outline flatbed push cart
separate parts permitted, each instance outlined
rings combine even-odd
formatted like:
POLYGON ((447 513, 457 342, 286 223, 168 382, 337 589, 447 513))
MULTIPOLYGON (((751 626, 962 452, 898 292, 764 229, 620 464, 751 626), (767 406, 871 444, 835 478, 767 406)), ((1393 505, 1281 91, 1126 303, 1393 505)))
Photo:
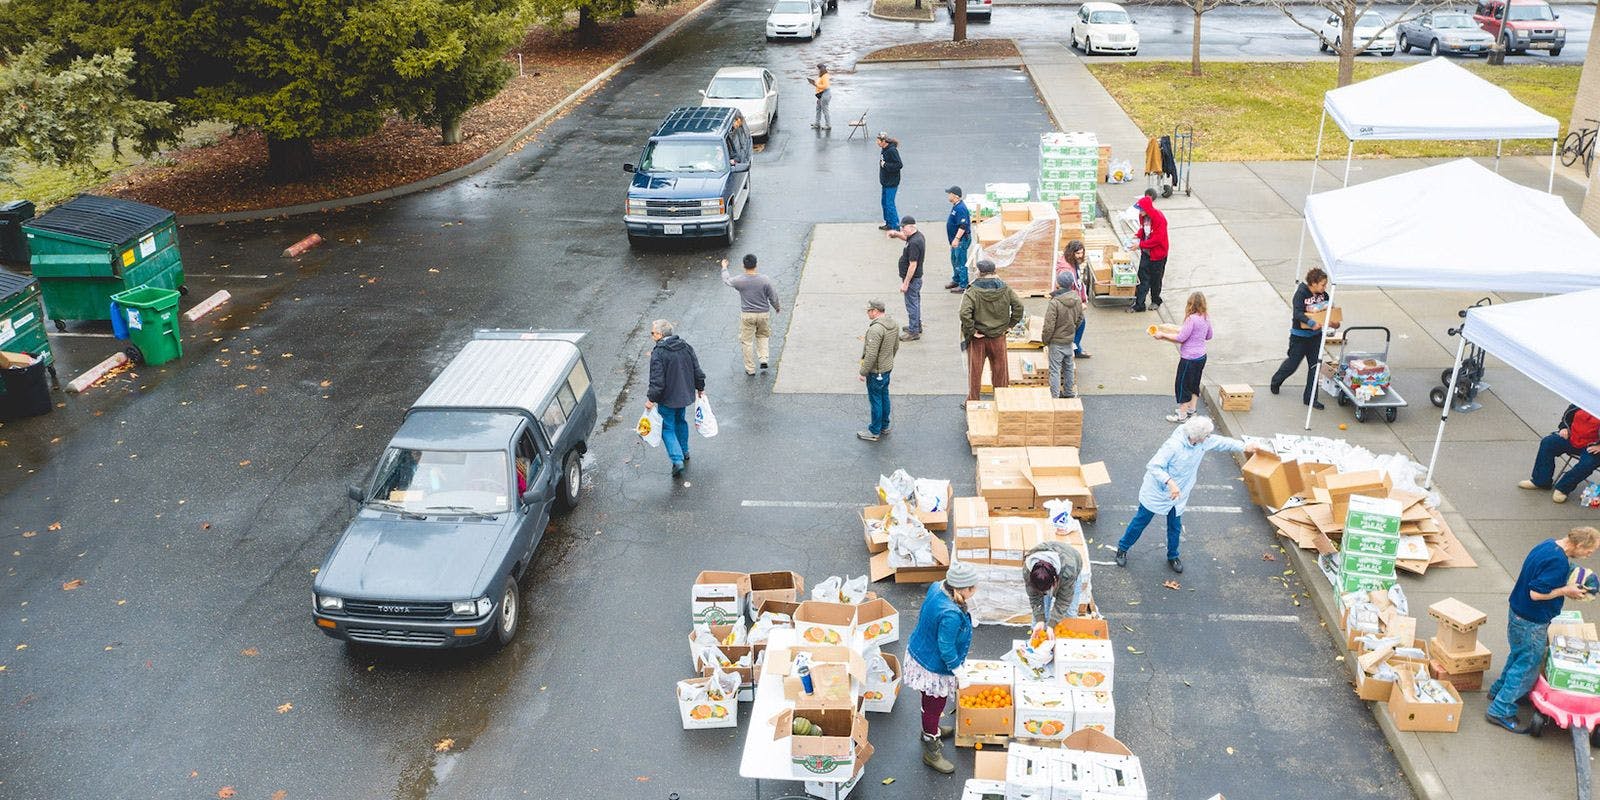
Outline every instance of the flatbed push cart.
POLYGON ((1381 396, 1365 398, 1353 388, 1345 373, 1352 361, 1375 359, 1387 365, 1392 334, 1389 328, 1381 326, 1355 326, 1342 329, 1341 343, 1333 375, 1324 377, 1320 383, 1324 391, 1335 396, 1339 406, 1354 406, 1354 414, 1356 422, 1365 422, 1369 413, 1382 412, 1387 422, 1395 422, 1399 409, 1408 405, 1400 393, 1394 389, 1392 379, 1381 396), (1374 345, 1365 345, 1366 349, 1351 349, 1352 334, 1359 333, 1354 339, 1368 342, 1372 336, 1382 333, 1382 349, 1371 349, 1374 345))

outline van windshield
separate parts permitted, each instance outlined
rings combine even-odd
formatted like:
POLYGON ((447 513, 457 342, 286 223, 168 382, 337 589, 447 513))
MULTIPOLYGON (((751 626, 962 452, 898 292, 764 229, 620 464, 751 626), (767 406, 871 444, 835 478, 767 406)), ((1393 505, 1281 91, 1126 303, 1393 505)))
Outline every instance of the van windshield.
POLYGON ((1510 7, 1510 20, 1515 21, 1548 21, 1554 19, 1554 14, 1550 6, 1542 4, 1532 5, 1515 4, 1510 7))
POLYGON ((713 80, 707 91, 707 97, 722 99, 761 99, 764 95, 763 82, 760 78, 750 77, 720 77, 713 80))
POLYGON ((478 513, 483 514, 503 513, 509 510, 511 491, 506 454, 499 451, 431 451, 390 447, 380 460, 373 492, 366 505, 370 508, 421 514, 478 513))
POLYGON ((688 141, 665 139, 652 142, 647 146, 639 168, 642 172, 717 172, 725 170, 728 165, 720 140, 698 140, 688 141))

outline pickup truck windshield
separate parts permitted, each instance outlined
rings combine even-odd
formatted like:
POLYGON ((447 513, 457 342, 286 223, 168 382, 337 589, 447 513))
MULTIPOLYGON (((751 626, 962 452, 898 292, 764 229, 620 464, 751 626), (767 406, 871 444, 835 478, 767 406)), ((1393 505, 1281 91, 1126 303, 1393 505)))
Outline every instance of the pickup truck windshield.
POLYGON ((380 461, 373 493, 367 504, 369 508, 419 514, 504 513, 510 509, 511 491, 506 453, 495 451, 477 452, 437 451, 389 448, 380 461))
POLYGON ((707 97, 722 99, 761 99, 764 95, 762 78, 750 78, 721 77, 713 80, 707 91, 707 97))
POLYGON ((719 140, 676 141, 668 139, 652 142, 648 145, 638 170, 649 173, 666 172, 718 172, 726 170, 728 163, 719 140))

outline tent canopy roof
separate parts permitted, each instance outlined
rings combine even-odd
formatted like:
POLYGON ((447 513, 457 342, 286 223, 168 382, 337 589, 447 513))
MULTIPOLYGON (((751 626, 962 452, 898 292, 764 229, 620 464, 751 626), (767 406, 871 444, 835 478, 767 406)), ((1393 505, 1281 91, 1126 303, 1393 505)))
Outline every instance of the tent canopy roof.
POLYGON ((1515 184, 1467 158, 1345 188, 1314 194, 1307 198, 1306 223, 1333 283, 1381 287, 1560 293, 1600 288, 1600 238, 1572 213, 1560 197, 1515 184))
POLYGON ((1326 92, 1323 109, 1351 140, 1468 140, 1555 139, 1559 131, 1558 121, 1523 104, 1504 89, 1441 57, 1326 92))
POLYGON ((1550 390, 1590 413, 1600 415, 1600 358, 1595 349, 1600 340, 1600 289, 1470 309, 1464 328, 1465 337, 1550 390))

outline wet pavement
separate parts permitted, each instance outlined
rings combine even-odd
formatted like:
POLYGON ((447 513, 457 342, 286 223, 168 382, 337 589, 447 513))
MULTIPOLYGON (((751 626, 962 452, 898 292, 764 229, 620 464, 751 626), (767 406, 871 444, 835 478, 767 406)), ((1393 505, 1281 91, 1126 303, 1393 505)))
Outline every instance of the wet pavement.
MULTIPOLYGON (((852 439, 866 413, 864 397, 770 394, 765 378, 746 379, 737 360, 735 299, 716 279, 714 246, 630 252, 620 226, 623 172, 651 126, 724 64, 767 63, 780 77, 779 129, 755 162, 752 199, 734 252, 756 251, 784 297, 792 299, 813 223, 871 220, 877 213, 874 145, 846 139, 843 118, 860 114, 904 139, 903 213, 940 218, 946 184, 1025 179, 1036 169, 1034 136, 1049 123, 1018 70, 962 71, 958 90, 945 72, 874 72, 840 77, 831 138, 808 131, 811 98, 801 78, 816 61, 891 35, 850 0, 814 44, 763 44, 760 2, 728 3, 700 17, 513 156, 478 177, 411 198, 314 217, 183 230, 194 300, 225 287, 236 299, 188 330, 182 362, 122 374, 44 417, 0 428, 0 531, 9 545, 0 582, 1 797, 212 797, 228 786, 241 798, 668 797, 774 797, 799 785, 758 785, 735 777, 743 731, 679 731, 671 684, 687 674, 687 586, 700 568, 795 569, 812 581, 866 568, 851 504, 869 501, 876 475, 900 467, 974 488, 954 397, 897 399, 895 433, 877 449, 852 439), (602 411, 582 507, 554 524, 523 584, 527 610, 520 639, 504 652, 402 653, 343 647, 309 622, 310 579, 351 514, 343 486, 362 477, 413 399, 477 326, 591 328, 584 346, 602 411), (669 481, 665 459, 633 437, 651 318, 671 318, 700 351, 724 433, 700 442, 687 480, 669 481), (315 229, 329 242, 297 261, 277 257, 281 248, 315 229), (765 501, 806 501, 836 506, 772 509, 765 501)), ((1196 518, 1184 592, 1160 588, 1167 574, 1152 548, 1097 585, 1120 642, 1144 651, 1119 663, 1119 734, 1145 758, 1164 796, 1319 797, 1340 776, 1351 797, 1407 796, 1375 727, 1345 686, 1311 612, 1274 585, 1279 565, 1260 560, 1272 540, 1253 514, 1196 518)), ((1108 458, 1114 478, 1095 537, 1109 537, 1128 516, 1141 464, 1166 433, 1157 398, 1094 398, 1086 454, 1108 458)), ((956 796, 959 777, 935 778, 916 761, 910 698, 889 718, 873 717, 877 756, 857 797, 956 796)), ((98 325, 75 325, 61 345, 65 377, 115 349, 98 325)), ((1207 466, 1208 504, 1245 507, 1233 470, 1220 460, 1207 466)), ((885 593, 909 614, 921 590, 894 585, 885 593)), ((996 652, 1010 632, 988 629, 975 641, 996 652)))

